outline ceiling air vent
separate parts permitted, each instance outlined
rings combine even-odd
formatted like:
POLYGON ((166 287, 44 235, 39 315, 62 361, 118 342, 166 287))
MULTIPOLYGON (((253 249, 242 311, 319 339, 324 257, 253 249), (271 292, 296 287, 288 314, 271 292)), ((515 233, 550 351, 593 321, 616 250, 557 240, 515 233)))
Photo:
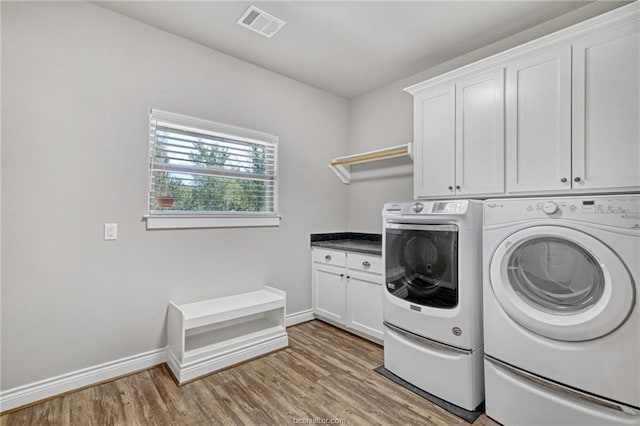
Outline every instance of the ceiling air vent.
POLYGON ((262 35, 268 38, 270 38, 283 27, 287 23, 254 6, 250 6, 240 18, 237 22, 238 24, 262 35))

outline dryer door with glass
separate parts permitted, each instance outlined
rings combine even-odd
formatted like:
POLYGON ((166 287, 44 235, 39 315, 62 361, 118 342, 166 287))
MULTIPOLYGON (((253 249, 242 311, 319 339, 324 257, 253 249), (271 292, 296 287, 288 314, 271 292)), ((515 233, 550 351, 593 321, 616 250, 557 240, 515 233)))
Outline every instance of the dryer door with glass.
POLYGON ((489 275, 491 287, 496 298, 508 315, 522 327, 548 338, 565 341, 582 341, 595 339, 610 333, 616 329, 626 320, 635 303, 635 291, 632 277, 620 258, 606 245, 592 236, 571 228, 556 226, 537 226, 514 232, 498 246, 491 259, 489 275))
POLYGON ((446 309, 455 308, 458 304, 458 227, 454 225, 432 225, 388 223, 385 228, 386 290, 392 295, 416 305, 446 309))

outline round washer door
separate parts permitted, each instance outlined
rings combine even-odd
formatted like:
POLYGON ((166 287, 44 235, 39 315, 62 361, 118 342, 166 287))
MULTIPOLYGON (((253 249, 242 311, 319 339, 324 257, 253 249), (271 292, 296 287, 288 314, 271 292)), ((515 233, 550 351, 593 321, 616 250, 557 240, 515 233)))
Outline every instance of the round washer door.
POLYGON ((620 258, 608 247, 596 238, 577 230, 555 226, 537 226, 519 231, 511 235, 500 244, 494 253, 490 265, 490 283, 497 300, 510 317, 520 325, 542 336, 562 341, 582 341, 596 339, 613 331, 625 321, 635 303, 635 290, 631 276, 620 258))

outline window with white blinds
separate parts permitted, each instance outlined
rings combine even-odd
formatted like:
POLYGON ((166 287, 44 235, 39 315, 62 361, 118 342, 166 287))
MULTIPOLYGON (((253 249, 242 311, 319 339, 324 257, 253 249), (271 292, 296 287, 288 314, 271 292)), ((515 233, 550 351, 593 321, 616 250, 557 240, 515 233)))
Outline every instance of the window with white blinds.
MULTIPOLYGON (((216 218, 215 226, 268 226, 276 224, 273 220, 262 223, 251 218, 266 218, 277 219, 277 137, 265 133, 163 111, 150 110, 150 185, 148 205, 150 218, 216 218), (244 222, 221 220, 225 218, 245 218, 244 222)), ((191 225, 157 227, 192 227, 191 225)), ((165 223, 179 223, 174 220, 165 223)))

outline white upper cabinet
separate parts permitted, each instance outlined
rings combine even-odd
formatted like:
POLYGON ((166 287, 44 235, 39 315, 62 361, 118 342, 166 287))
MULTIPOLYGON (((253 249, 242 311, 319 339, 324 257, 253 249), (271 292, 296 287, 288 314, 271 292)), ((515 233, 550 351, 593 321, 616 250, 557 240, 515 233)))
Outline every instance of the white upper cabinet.
POLYGON ((416 198, 485 198, 489 196, 588 193, 640 192, 640 2, 635 2, 592 19, 404 89, 414 96, 414 194, 416 198))
POLYGON ((421 93, 414 98, 414 192, 416 198, 427 196, 445 197, 454 195, 455 169, 455 87, 451 84, 446 84, 421 93))
POLYGON ((416 95, 414 103, 415 112, 414 165, 414 186, 416 198, 435 197, 470 196, 500 194, 504 192, 504 70, 502 69, 434 87, 416 95))
POLYGON ((504 190, 504 71, 501 67, 499 70, 462 80, 456 84, 456 142, 455 146, 456 156, 455 168, 456 172, 455 187, 457 196, 502 194, 504 190))
POLYGON ((599 190, 638 189, 640 185, 640 49, 640 24, 636 22, 575 42, 573 48, 573 188, 599 190))
POLYGON ((506 118, 507 138, 508 192, 557 190, 570 189, 571 183, 571 46, 561 48, 507 65, 506 91, 507 111, 506 118))

